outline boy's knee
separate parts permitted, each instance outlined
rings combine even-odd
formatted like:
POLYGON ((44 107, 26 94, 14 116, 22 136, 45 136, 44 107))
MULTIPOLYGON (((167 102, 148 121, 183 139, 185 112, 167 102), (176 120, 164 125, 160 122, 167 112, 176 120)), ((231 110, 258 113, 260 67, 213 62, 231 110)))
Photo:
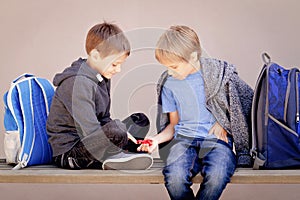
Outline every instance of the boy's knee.
POLYGON ((221 189, 225 185, 230 182, 230 179, 233 173, 231 170, 227 169, 228 170, 222 169, 217 169, 215 170, 207 171, 203 176, 205 184, 209 186, 211 188, 217 188, 221 187, 221 189))
POLYGON ((169 184, 167 183, 174 185, 180 185, 191 184, 191 173, 187 170, 183 168, 173 167, 165 167, 163 171, 163 174, 165 178, 166 183, 169 184))
POLYGON ((125 124, 123 124, 120 120, 116 119, 117 120, 113 120, 105 124, 102 128, 103 132, 112 143, 120 147, 126 144, 128 139, 127 136, 127 130, 125 124))
POLYGON ((123 121, 123 122, 128 130, 128 132, 132 134, 134 137, 142 139, 143 137, 144 139, 149 130, 150 126, 150 122, 148 118, 145 114, 141 113, 135 113, 131 115, 124 120, 123 121))

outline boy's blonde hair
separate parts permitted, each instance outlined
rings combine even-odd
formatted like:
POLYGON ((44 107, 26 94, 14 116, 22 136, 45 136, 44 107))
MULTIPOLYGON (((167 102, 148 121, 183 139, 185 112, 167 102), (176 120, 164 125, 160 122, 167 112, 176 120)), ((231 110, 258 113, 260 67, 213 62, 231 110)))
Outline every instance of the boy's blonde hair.
POLYGON ((192 53, 195 52, 197 53, 198 59, 201 57, 201 47, 199 39, 195 31, 190 28, 186 26, 182 26, 176 25, 178 26, 172 26, 162 34, 157 43, 155 51, 155 55, 156 59, 160 62, 166 61, 177 62, 188 62, 192 53))
POLYGON ((117 25, 105 22, 104 23, 98 24, 92 27, 89 31, 86 38, 86 46, 85 44, 87 54, 88 54, 94 49, 95 49, 99 52, 101 57, 103 58, 109 56, 109 55, 118 54, 123 52, 128 55, 130 54, 130 45, 128 40, 121 29, 117 26, 117 25))

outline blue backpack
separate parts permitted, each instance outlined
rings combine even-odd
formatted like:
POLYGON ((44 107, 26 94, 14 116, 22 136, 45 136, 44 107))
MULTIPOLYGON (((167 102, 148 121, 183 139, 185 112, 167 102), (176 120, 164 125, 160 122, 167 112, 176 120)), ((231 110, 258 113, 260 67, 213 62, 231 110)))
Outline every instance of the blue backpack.
POLYGON ((300 87, 300 72, 298 68, 286 69, 271 61, 270 57, 266 53, 262 55, 265 63, 257 81, 254 94, 252 109, 252 152, 254 159, 253 169, 257 169, 261 168, 266 169, 299 168, 300 166, 300 132, 299 113, 300 101, 299 97, 300 87))
POLYGON ((50 106, 54 92, 54 86, 46 79, 38 78, 30 74, 23 74, 13 81, 10 88, 4 95, 5 114, 4 115, 4 126, 6 131, 4 139, 4 149, 7 163, 17 165, 12 169, 19 169, 30 165, 47 164, 51 162, 52 158, 52 152, 46 131, 46 122, 50 106))

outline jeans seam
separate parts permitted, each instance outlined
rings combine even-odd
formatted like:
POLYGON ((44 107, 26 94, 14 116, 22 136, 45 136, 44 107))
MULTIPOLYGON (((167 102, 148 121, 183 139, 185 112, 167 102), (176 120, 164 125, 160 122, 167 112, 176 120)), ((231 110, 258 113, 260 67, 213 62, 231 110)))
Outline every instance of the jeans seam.
MULTIPOLYGON (((197 160, 198 156, 193 156, 194 158, 192 162, 192 165, 190 167, 192 168, 189 169, 190 173, 190 179, 191 179, 199 173, 197 172, 196 174, 196 171, 194 176, 193 177, 192 169, 194 168, 196 160, 197 160)), ((189 148, 191 148, 190 146, 189 148)))

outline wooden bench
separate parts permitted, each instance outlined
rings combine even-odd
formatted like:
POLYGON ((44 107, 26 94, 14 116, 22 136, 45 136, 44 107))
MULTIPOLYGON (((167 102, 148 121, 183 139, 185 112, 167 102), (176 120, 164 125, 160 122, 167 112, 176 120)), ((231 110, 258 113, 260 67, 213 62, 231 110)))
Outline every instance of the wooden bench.
MULTIPOLYGON (((121 171, 113 170, 68 170, 60 169, 52 165, 48 165, 34 166, 19 170, 11 170, 12 166, 6 164, 4 159, 0 159, 0 183, 48 183, 71 184, 164 184, 164 179, 162 173, 163 162, 159 159, 155 159, 152 167, 148 170, 125 170, 121 171)), ((242 168, 238 168, 231 180, 231 184, 300 184, 300 170, 255 170, 242 168)), ((202 179, 201 175, 197 175, 193 180, 194 183, 201 183, 202 179)))

